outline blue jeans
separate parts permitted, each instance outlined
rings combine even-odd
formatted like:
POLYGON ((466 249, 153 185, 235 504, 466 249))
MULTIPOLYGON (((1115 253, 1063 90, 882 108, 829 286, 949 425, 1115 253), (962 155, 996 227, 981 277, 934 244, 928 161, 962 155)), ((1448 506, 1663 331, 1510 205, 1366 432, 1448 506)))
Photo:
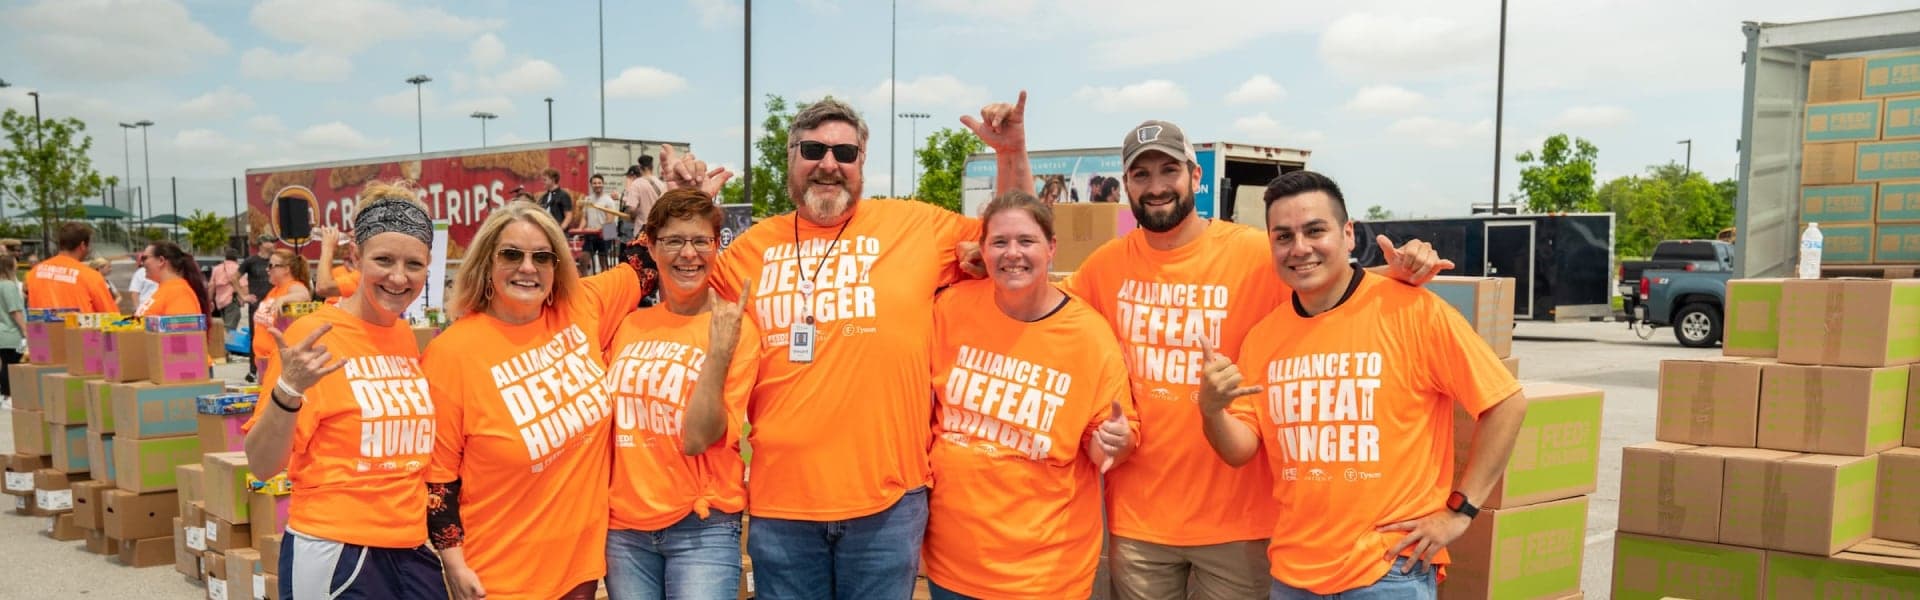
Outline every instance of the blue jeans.
POLYGON ((1373 584, 1328 595, 1317 594, 1274 581, 1269 594, 1269 600, 1300 600, 1323 599, 1354 600, 1434 600, 1437 596, 1437 579, 1435 569, 1430 566, 1418 568, 1413 573, 1403 573, 1408 557, 1398 557, 1387 574, 1373 584))
POLYGON ((929 597, 933 600, 977 600, 971 597, 966 596, 940 586, 929 579, 928 584, 929 597))
POLYGON ((613 530, 608 531, 606 581, 610 597, 615 600, 730 600, 738 596, 742 566, 739 556, 742 522, 740 514, 715 511, 705 521, 691 513, 677 523, 659 531, 613 530))
POLYGON ((898 503, 876 514, 840 521, 803 521, 754 517, 746 544, 754 565, 757 597, 767 600, 850 600, 910 598, 914 586, 928 516, 928 490, 924 486, 907 492, 898 503))

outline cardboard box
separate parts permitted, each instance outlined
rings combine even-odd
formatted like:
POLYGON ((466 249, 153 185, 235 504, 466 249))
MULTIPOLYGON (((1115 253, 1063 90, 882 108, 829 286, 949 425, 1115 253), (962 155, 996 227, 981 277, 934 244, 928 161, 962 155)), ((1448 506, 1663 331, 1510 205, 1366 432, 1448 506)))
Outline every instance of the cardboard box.
POLYGON ((103 524, 108 536, 120 540, 139 539, 171 535, 170 521, 178 516, 176 503, 177 497, 174 492, 164 492, 137 494, 123 490, 112 490, 103 494, 104 509, 103 524))
POLYGON ((1880 539, 1920 544, 1920 448, 1897 448, 1880 454, 1872 537, 1880 539))
POLYGON ((209 549, 206 543, 206 520, 203 501, 195 501, 188 504, 187 510, 182 512, 183 526, 188 536, 186 543, 187 547, 196 552, 203 552, 209 549))
POLYGON ((1880 224, 1875 227, 1876 243, 1874 250, 1875 263, 1909 263, 1920 262, 1920 224, 1880 224))
POLYGON ((1510 357, 1502 359, 1503 366, 1508 370, 1510 374, 1516 378, 1520 378, 1520 359, 1517 357, 1510 357))
POLYGON ((1661 361, 1655 438, 1660 441, 1684 444, 1738 447, 1756 446, 1762 368, 1770 362, 1737 358, 1708 358, 1694 360, 1676 359, 1661 361))
POLYGON ((121 383, 146 380, 148 378, 146 345, 149 334, 142 330, 114 332, 108 336, 103 354, 102 375, 106 381, 121 383))
POLYGON ((86 409, 87 414, 86 424, 89 431, 105 434, 114 434, 114 425, 112 403, 112 383, 104 380, 96 379, 85 381, 86 409))
POLYGON ((1905 223, 1920 223, 1920 181, 1889 181, 1877 184, 1876 197, 1876 223, 1883 225, 1905 223))
POLYGON ((1850 184, 1855 182, 1855 162, 1857 158, 1858 144, 1851 142, 1829 143, 1807 144, 1803 145, 1801 181, 1801 185, 1827 185, 1850 184))
POLYGON ((208 600, 229 600, 228 578, 229 572, 226 557, 222 554, 214 552, 207 552, 202 554, 204 570, 206 575, 207 595, 208 600))
POLYGON ((1871 183, 1828 186, 1803 186, 1801 190, 1801 206, 1799 222, 1802 226, 1809 222, 1827 223, 1868 222, 1874 220, 1877 185, 1871 183))
POLYGON ((1686 598, 1696 600, 1751 600, 1760 598, 1767 554, 1763 550, 1623 533, 1617 534, 1614 550, 1612 597, 1617 600, 1655 600, 1665 598, 1686 598))
POLYGON ((48 517, 48 525, 42 532, 42 534, 56 541, 77 541, 85 539, 85 531, 75 524, 74 514, 69 513, 48 517))
POLYGON ((219 363, 225 363, 229 358, 229 353, 226 347, 226 329, 222 326, 214 326, 205 331, 205 346, 209 357, 219 363))
POLYGON ((42 402, 40 382, 43 376, 50 374, 61 374, 66 372, 65 366, 29 364, 16 364, 8 366, 14 406, 14 410, 28 410, 41 411, 46 407, 42 402))
POLYGON ((1757 445, 1762 448, 1790 451, 1855 456, 1864 456, 1901 445, 1909 381, 1909 367, 1856 368, 1771 364, 1765 366, 1761 388, 1757 445))
POLYGON ((88 452, 86 429, 83 425, 62 426, 53 424, 47 433, 51 436, 47 441, 51 451, 52 461, 52 468, 71 473, 90 473, 91 467, 88 452))
POLYGON ((279 575, 279 566, 282 547, 282 534, 275 533, 270 535, 258 536, 259 541, 255 545, 255 549, 260 552, 262 570, 269 575, 279 575))
POLYGON ((43 455, 35 455, 16 453, 7 455, 7 460, 4 478, 4 492, 11 495, 31 497, 34 489, 34 472, 50 467, 50 457, 43 455))
POLYGON ((1779 330, 1783 341, 1778 354, 1779 362, 1792 364, 1873 367, 1902 365, 1920 361, 1920 280, 1839 279, 1795 280, 1783 281, 1779 330))
POLYGON ((38 516, 48 516, 71 511, 73 507, 73 496, 71 482, 85 479, 84 475, 71 479, 68 474, 54 469, 43 469, 34 472, 34 481, 35 487, 31 514, 38 516))
POLYGON ((1848 457, 1821 455, 1796 455, 1780 459, 1730 457, 1726 459, 1720 539, 1722 543, 1827 556, 1868 538, 1873 526, 1878 456, 1848 457))
POLYGON ((189 504, 204 501, 204 466, 200 463, 194 463, 175 466, 180 502, 180 513, 187 514, 189 504))
POLYGON ((1809 84, 1807 102, 1835 102, 1861 99, 1864 88, 1865 58, 1852 58, 1836 60, 1820 60, 1812 61, 1809 67, 1809 84))
POLYGON ((1811 103, 1806 106, 1804 116, 1803 141, 1809 143, 1846 142, 1870 142, 1879 141, 1883 123, 1882 114, 1885 107, 1881 99, 1828 103, 1811 103))
POLYGON ((1902 141, 1858 143, 1854 180, 1861 182, 1920 178, 1920 140, 1900 140, 1902 141))
POLYGON ((1109 241, 1124 236, 1138 226, 1128 203, 1065 203, 1053 205, 1056 239, 1056 250, 1052 270, 1063 272, 1074 271, 1095 250, 1109 241))
POLYGON ((27 320, 25 334, 28 347, 27 361, 33 364, 59 367, 63 372, 66 368, 67 346, 66 325, 61 321, 47 321, 35 320, 31 317, 27 320))
POLYGON ((1899 95, 1920 94, 1920 53, 1897 53, 1864 57, 1862 97, 1866 98, 1899 95))
POLYGON ((198 582, 201 578, 201 568, 199 554, 190 550, 186 544, 185 529, 181 518, 176 518, 172 520, 174 534, 173 548, 174 562, 176 571, 190 579, 198 582))
POLYGON ((248 495, 250 524, 253 538, 250 545, 256 549, 260 549, 264 552, 265 545, 276 541, 286 526, 291 495, 273 495, 253 493, 248 495))
POLYGON ((1722 457, 1708 453, 1696 453, 1700 446, 1662 442, 1649 442, 1624 447, 1622 457, 1618 531, 1717 543, 1720 517, 1721 489, 1724 463, 1722 457))
POLYGON ((1872 262, 1872 254, 1876 226, 1871 223, 1836 223, 1820 225, 1824 238, 1822 260, 1824 264, 1844 265, 1849 264, 1868 264, 1872 262))
POLYGON ((233 598, 255 598, 263 595, 264 577, 259 568, 260 554, 254 550, 242 548, 233 550, 227 553, 225 571, 228 576, 229 591, 233 598), (245 590, 239 589, 244 582, 245 590))
POLYGON ((201 454, 198 437, 193 436, 184 437, 151 439, 115 439, 116 484, 121 489, 137 493, 142 493, 175 490, 177 485, 175 466, 199 461, 201 454))
POLYGON ((86 433, 90 472, 93 479, 112 482, 116 477, 115 463, 113 455, 113 435, 87 430, 86 433))
POLYGON ((203 464, 205 475, 204 483, 206 510, 210 518, 215 517, 237 524, 248 523, 249 517, 248 487, 245 480, 250 473, 244 452, 217 452, 204 455, 203 464))
POLYGON ((1439 596, 1447 599, 1526 598, 1556 598, 1579 592, 1589 499, 1583 496, 1516 508, 1489 510, 1474 519, 1465 533, 1448 547, 1452 561, 1439 596))
POLYGON ((208 319, 206 315, 164 315, 144 317, 143 322, 144 328, 147 332, 157 334, 165 334, 191 332, 197 333, 205 331, 208 327, 208 319))
POLYGON ((1515 279, 1498 277, 1471 277, 1439 276, 1424 286, 1443 299, 1451 306, 1458 310, 1494 351, 1497 357, 1505 358, 1511 356, 1515 285, 1515 279))
POLYGON ((94 480, 76 483, 70 486, 73 491, 75 524, 83 529, 96 530, 104 530, 104 494, 113 489, 111 481, 94 480))
POLYGON ((140 568, 164 565, 173 562, 173 540, 170 536, 136 540, 121 540, 119 559, 122 565, 140 568))
POLYGON ((1897 98, 1886 98, 1881 139, 1888 141, 1920 137, 1920 95, 1897 98))
MULTIPOLYGON (((1510 508, 1588 494, 1596 489, 1599 441, 1603 394, 1597 389, 1554 383, 1528 382, 1523 385, 1523 393, 1528 400, 1528 410, 1507 466, 1500 480, 1480 506, 1484 508, 1510 508)), ((1464 473, 1476 421, 1462 409, 1456 408, 1454 433, 1455 477, 1464 473)))
POLYGON ((103 530, 90 530, 85 532, 85 543, 83 548, 87 553, 102 555, 117 555, 120 549, 120 542, 106 536, 103 530))
POLYGON ((145 382, 113 384, 116 433, 122 439, 143 439, 184 436, 197 436, 198 426, 194 399, 199 395, 219 392, 223 388, 219 382, 180 383, 161 384, 145 382))
POLYGON ((224 553, 235 549, 250 548, 252 541, 251 527, 247 524, 236 524, 209 514, 205 521, 205 537, 207 549, 224 553))
POLYGON ((244 452, 245 433, 240 428, 251 416, 251 412, 244 414, 223 415, 197 414, 196 418, 198 434, 203 450, 207 452, 244 452))
POLYGON ((150 332, 146 340, 147 368, 148 379, 156 383, 187 383, 208 381, 210 375, 205 333, 199 332, 154 334, 150 332))
POLYGON ((1909 382, 1908 399, 1905 414, 1905 424, 1903 438, 1903 445, 1910 447, 1920 447, 1920 378, 1913 377, 1910 371, 1909 382))
POLYGON ((46 419, 50 423, 65 425, 85 425, 87 421, 87 400, 85 384, 88 380, 97 379, 97 376, 76 375, 69 373, 45 374, 41 379, 40 386, 46 419))
POLYGON ((49 424, 45 423, 42 411, 14 409, 11 414, 14 447, 17 452, 35 455, 50 455, 49 440, 49 424))
POLYGON ((103 373, 106 343, 112 334, 100 329, 69 329, 69 347, 75 350, 69 352, 67 363, 70 372, 76 374, 99 376, 103 373))
POLYGON ((1835 557, 1807 556, 1770 550, 1767 554, 1765 583, 1768 598, 1795 599, 1851 598, 1902 599, 1920 598, 1920 560, 1904 560, 1848 552, 1835 557))

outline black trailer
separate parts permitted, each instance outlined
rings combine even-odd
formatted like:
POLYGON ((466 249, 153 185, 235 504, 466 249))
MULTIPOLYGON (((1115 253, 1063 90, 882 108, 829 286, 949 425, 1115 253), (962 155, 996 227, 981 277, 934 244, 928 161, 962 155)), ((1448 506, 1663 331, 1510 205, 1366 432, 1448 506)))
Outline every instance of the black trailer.
POLYGON ((1442 258, 1452 260, 1457 267, 1445 275, 1506 277, 1516 279, 1515 318, 1538 320, 1585 320, 1614 315, 1611 303, 1614 248, 1614 215, 1610 213, 1590 214, 1494 215, 1355 223, 1356 245, 1354 256, 1363 266, 1377 266, 1384 262, 1373 241, 1377 234, 1385 234, 1395 245, 1416 238, 1431 243, 1442 258))

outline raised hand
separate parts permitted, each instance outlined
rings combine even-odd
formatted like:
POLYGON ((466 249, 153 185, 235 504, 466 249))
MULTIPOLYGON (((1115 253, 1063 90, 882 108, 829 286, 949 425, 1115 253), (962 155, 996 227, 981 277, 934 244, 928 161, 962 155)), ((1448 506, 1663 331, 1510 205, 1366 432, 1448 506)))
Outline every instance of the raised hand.
POLYGON ((1452 261, 1441 258, 1429 243, 1413 239, 1396 249, 1384 234, 1376 236, 1375 242, 1382 254, 1389 277, 1412 285, 1422 285, 1431 280, 1441 271, 1454 269, 1456 265, 1452 261))
POLYGON ((959 267, 970 276, 977 278, 985 278, 988 274, 984 261, 980 243, 972 240, 962 240, 956 244, 954 252, 959 267))
POLYGON ((1117 401, 1111 401, 1111 416, 1097 428, 1093 437, 1105 457, 1099 467, 1099 472, 1104 475, 1113 467, 1116 461, 1115 457, 1123 455, 1132 445, 1131 430, 1117 401))
POLYGON ((978 119, 968 115, 960 116, 961 123, 970 129, 985 143, 997 152, 1025 151, 1026 147, 1024 119, 1026 93, 1023 89, 1019 95, 1017 104, 994 103, 982 108, 978 119))
POLYGON ((671 145, 662 144, 659 153, 661 178, 670 189, 691 188, 701 189, 708 175, 708 166, 691 153, 681 158, 671 145))
POLYGON ((710 330, 710 340, 714 348, 729 350, 735 348, 739 340, 743 316, 743 307, 750 302, 752 282, 743 282, 738 302, 730 302, 720 297, 718 293, 709 288, 711 307, 710 330))
POLYGON ((1203 375, 1204 382, 1201 387, 1199 401, 1201 412, 1207 413, 1225 410, 1235 399, 1260 392, 1260 388, 1256 386, 1242 386, 1243 377, 1238 368, 1232 361, 1217 353, 1210 339, 1203 336, 1201 340, 1204 358, 1203 375))
POLYGON ((714 166, 706 173, 700 186, 700 190, 717 201, 720 197, 725 185, 733 176, 731 172, 720 166, 714 166))
POLYGON ((345 360, 335 360, 326 347, 317 343, 332 327, 331 323, 321 325, 307 338, 298 344, 291 346, 287 344, 282 331, 276 327, 268 330, 278 347, 281 365, 280 380, 282 385, 297 393, 302 393, 323 378, 341 368, 345 360))

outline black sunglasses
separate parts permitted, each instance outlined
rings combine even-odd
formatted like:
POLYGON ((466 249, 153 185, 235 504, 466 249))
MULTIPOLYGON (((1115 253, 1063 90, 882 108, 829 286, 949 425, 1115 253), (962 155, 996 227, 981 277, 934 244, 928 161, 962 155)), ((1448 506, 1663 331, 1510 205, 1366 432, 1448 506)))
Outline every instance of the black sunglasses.
POLYGON ((820 160, 825 156, 828 149, 832 150, 836 161, 842 163, 851 163, 857 158, 861 150, 856 144, 846 144, 830 145, 816 141, 802 141, 795 144, 800 150, 801 157, 807 160, 820 160))
MULTIPOLYGON (((496 253, 499 259, 506 264, 516 266, 522 263, 529 252, 516 248, 501 248, 496 253)), ((558 257, 556 253, 549 251, 535 251, 530 253, 536 266, 545 267, 555 264, 558 257)))

